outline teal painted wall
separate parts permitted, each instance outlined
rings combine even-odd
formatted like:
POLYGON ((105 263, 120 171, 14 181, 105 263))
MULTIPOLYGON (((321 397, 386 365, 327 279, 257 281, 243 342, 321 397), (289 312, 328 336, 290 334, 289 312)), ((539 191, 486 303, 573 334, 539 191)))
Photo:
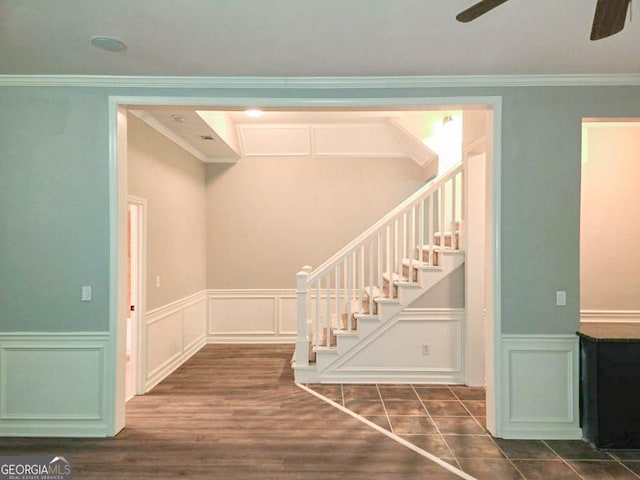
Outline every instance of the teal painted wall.
POLYGON ((579 315, 579 250, 580 126, 582 117, 640 117, 640 87, 561 87, 370 90, 266 90, 210 90, 29 88, 0 87, 0 331, 95 331, 108 329, 108 202, 108 95, 292 97, 328 98, 347 97, 406 97, 503 96, 502 189, 502 329, 504 333, 541 334, 573 333, 577 328, 579 315), (84 284, 94 285, 94 302, 80 303, 80 287, 84 284), (555 307, 555 290, 567 290, 568 307, 555 307))

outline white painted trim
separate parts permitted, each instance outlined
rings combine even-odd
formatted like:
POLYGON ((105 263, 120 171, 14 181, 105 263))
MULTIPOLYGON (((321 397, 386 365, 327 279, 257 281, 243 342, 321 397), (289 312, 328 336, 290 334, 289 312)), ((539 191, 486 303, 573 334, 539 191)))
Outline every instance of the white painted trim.
MULTIPOLYGON (((449 105, 483 105, 493 110, 493 125, 492 186, 493 284, 488 286, 488 293, 492 298, 494 306, 491 319, 493 324, 493 369, 488 367, 487 385, 493 390, 493 402, 487 403, 489 421, 493 412, 501 412, 501 377, 502 367, 500 351, 501 321, 501 160, 502 138, 502 96, 403 97, 400 90, 396 96, 358 97, 340 97, 327 94, 310 97, 293 97, 285 88, 295 88, 295 80, 291 78, 240 79, 234 86, 238 89, 245 80, 257 91, 257 96, 245 97, 203 96, 199 97, 175 96, 108 96, 109 154, 109 254, 110 258, 109 313, 109 327, 112 337, 108 358, 109 393, 113 403, 109 407, 109 435, 115 435, 124 424, 124 399, 117 394, 124 388, 124 379, 116 375, 117 353, 125 339, 118 331, 118 299, 124 284, 120 263, 123 256, 119 242, 123 234, 119 230, 119 202, 126 197, 126 151, 118 151, 118 112, 121 107, 140 105, 196 105, 220 107, 254 107, 258 105, 265 107, 337 107, 350 108, 367 107, 378 108, 408 106, 420 107, 449 105), (284 89, 281 97, 275 97, 267 90, 274 79, 284 89)), ((590 84, 640 85, 640 75, 618 77, 590 77, 570 76, 563 79, 564 84, 590 84)), ((333 82, 367 95, 376 81, 375 77, 344 78, 337 77, 329 80, 326 86, 316 88, 330 89, 333 82)), ((0 78, 0 85, 43 86, 52 81, 54 85, 62 85, 59 77, 10 76, 0 78)), ((96 78, 108 82, 126 82, 133 79, 94 77, 64 77, 66 82, 95 87, 96 78)), ((381 79, 387 88, 401 88, 412 82, 412 77, 389 77, 381 79)), ((132 82, 145 87, 161 86, 163 80, 140 77, 132 82)), ((492 434, 499 436, 502 428, 500 416, 496 415, 492 434)), ((438 77, 442 87, 456 87, 453 78, 438 77)), ((473 77, 460 77, 461 81, 470 83, 456 86, 473 86, 473 77)), ((226 87, 234 83, 232 78, 217 78, 226 87)), ((192 78, 193 85, 203 80, 209 89, 213 85, 205 79, 192 78)), ((174 87, 180 82, 188 79, 173 77, 174 87)), ((422 77, 422 87, 430 86, 427 77, 422 77)), ((538 86, 545 83, 540 76, 538 86)), ((509 86, 502 76, 504 86, 509 86)), ((554 79, 547 76, 547 82, 554 79)))
POLYGON ((465 310, 457 308, 411 308, 400 312, 381 325, 365 337, 361 338, 357 345, 338 357, 319 372, 320 377, 322 382, 359 383, 365 382, 384 383, 451 383, 460 384, 464 382, 464 326, 465 310), (400 322, 431 322, 436 323, 449 322, 458 324, 458 338, 456 343, 460 347, 455 360, 455 364, 452 368, 416 367, 342 367, 400 322))
POLYGON ((211 334, 207 335, 207 344, 295 344, 296 335, 282 335, 276 336, 272 335, 250 334, 243 334, 227 334, 223 335, 219 334, 215 335, 211 334))
POLYGON ((145 393, 144 381, 146 369, 146 334, 145 321, 146 323, 146 313, 147 259, 147 218, 148 214, 147 201, 145 198, 128 195, 128 205, 137 205, 138 209, 138 268, 138 302, 136 316, 137 323, 135 327, 136 328, 135 337, 136 342, 134 355, 135 359, 134 364, 136 369, 135 380, 135 394, 138 395, 145 393))
POLYGON ((206 344, 207 336, 208 298, 206 289, 160 307, 150 310, 146 314, 145 321, 142 325, 144 333, 144 342, 141 348, 141 352, 145 359, 145 370, 143 375, 144 391, 148 392, 178 368, 206 344), (181 349, 150 371, 148 371, 149 339, 149 327, 175 314, 180 314, 181 349), (184 331, 184 311, 191 307, 202 303, 204 307, 204 332, 189 343, 185 345, 184 331))
POLYGON ((295 383, 299 388, 322 400, 340 411, 349 415, 377 431, 424 457, 430 460, 461 478, 468 480, 476 480, 475 478, 460 470, 438 457, 416 446, 399 436, 388 430, 381 427, 360 415, 325 397, 311 389, 299 383, 295 383))
POLYGON ((502 356, 506 366, 503 370, 502 415, 503 427, 500 437, 514 439, 582 439, 582 433, 579 423, 579 346, 577 334, 537 335, 505 334, 502 338, 502 356), (558 412, 566 411, 559 415, 542 415, 534 411, 540 403, 541 398, 526 398, 523 392, 512 388, 515 381, 520 382, 539 382, 531 387, 537 390, 534 394, 543 394, 545 402, 553 407, 552 402, 556 401, 555 406, 558 412), (563 368, 540 370, 539 363, 544 357, 564 355, 565 363, 563 368), (515 368, 514 359, 523 355, 538 358, 526 360, 531 364, 515 368), (566 391, 553 390, 554 385, 563 384, 565 376, 570 379, 565 385, 566 391))
MULTIPOLYGON (((0 376, 3 380, 0 384, 0 436, 38 436, 55 437, 77 436, 81 437, 94 436, 102 437, 107 436, 109 429, 108 405, 111 400, 111 395, 108 386, 108 357, 107 352, 110 341, 109 332, 0 332, 0 376), (33 352, 41 355, 47 352, 54 355, 64 352, 95 352, 98 356, 97 371, 91 371, 89 375, 95 375, 97 383, 97 401, 95 413, 12 413, 6 411, 7 401, 7 361, 6 354, 13 352, 33 352)), ((87 385, 79 384, 75 387, 79 396, 87 385)), ((41 395, 36 390, 32 395, 41 395)), ((83 368, 83 364, 78 364, 78 368, 83 368)), ((23 388, 29 389, 28 383, 23 388)))
POLYGON ((416 163, 422 167, 424 167, 433 161, 439 158, 437 153, 432 150, 424 143, 417 138, 395 120, 391 119, 387 123, 391 132, 396 138, 403 148, 407 156, 413 159, 416 163))
POLYGON ((165 89, 174 88, 197 89, 335 89, 373 89, 396 88, 400 89, 417 88, 504 87, 594 86, 640 86, 640 74, 540 74, 538 75, 444 75, 422 76, 345 76, 323 77, 195 76, 126 76, 104 75, 0 75, 0 87, 71 87, 152 88, 165 89))
POLYGON ((190 306, 206 300, 208 290, 202 290, 200 291, 157 308, 146 311, 146 324, 149 325, 154 323, 161 318, 181 310, 190 306))
POLYGON ((599 323, 604 322, 627 323, 636 323, 640 322, 640 310, 580 310, 580 323, 599 323))
POLYGON ((483 153, 486 148, 487 138, 485 134, 472 142, 463 149, 463 157, 467 162, 467 157, 470 156, 483 153), (476 152, 477 149, 483 150, 479 152, 476 152))
POLYGON ((174 356, 153 371, 148 374, 145 383, 145 388, 146 392, 150 391, 158 384, 177 369, 203 347, 207 344, 205 335, 195 340, 191 345, 187 346, 183 352, 174 356))
POLYGON ((501 261, 502 243, 501 232, 502 166, 502 97, 500 97, 492 104, 493 110, 492 140, 489 144, 491 148, 492 177, 491 188, 486 189, 487 195, 491 195, 492 231, 492 237, 493 241, 491 258, 485 258, 485 269, 488 262, 491 266, 494 280, 489 284, 485 284, 487 295, 492 298, 493 350, 493 366, 485 364, 485 375, 487 387, 492 390, 491 395, 487 397, 487 426, 491 434, 497 437, 502 436, 503 423, 500 413, 503 409, 502 398, 502 392, 504 388, 502 384, 502 374, 503 364, 501 344, 502 326, 502 306, 501 261))
POLYGON ((284 329, 282 301, 287 300, 296 301, 296 289, 210 289, 206 291, 208 312, 207 337, 207 343, 219 343, 223 344, 236 343, 262 344, 267 343, 275 343, 284 344, 295 343, 296 331, 289 331, 284 329), (248 301, 257 299, 262 300, 273 300, 273 325, 271 330, 235 331, 213 332, 211 328, 212 316, 209 312, 211 302, 217 300, 244 300, 248 301))
POLYGON ((182 137, 164 125, 154 117, 148 113, 142 110, 135 110, 131 109, 130 112, 156 131, 163 135, 171 141, 182 148, 187 152, 195 157, 205 163, 214 163, 215 159, 210 158, 182 137))
POLYGON ((72 332, 0 332, 0 343, 9 340, 22 340, 27 338, 31 341, 46 341, 64 339, 64 341, 75 341, 80 342, 102 340, 109 340, 109 332, 105 331, 98 331, 94 332, 88 331, 81 332, 76 331, 72 332))

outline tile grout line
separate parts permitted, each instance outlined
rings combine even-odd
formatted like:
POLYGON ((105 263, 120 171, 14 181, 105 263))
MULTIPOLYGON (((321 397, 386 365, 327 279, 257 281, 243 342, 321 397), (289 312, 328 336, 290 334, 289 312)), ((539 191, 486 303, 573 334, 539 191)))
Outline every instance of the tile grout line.
POLYGON ((613 458, 624 468, 630 472, 632 474, 638 478, 640 478, 640 475, 635 472, 628 467, 620 460, 610 455, 613 458))
POLYGON ((474 420, 482 429, 485 433, 484 435, 490 439, 491 441, 502 454, 505 458, 519 474, 523 480, 526 480, 526 476, 520 470, 509 456, 505 454, 504 450, 498 445, 494 438, 480 423, 476 417, 469 409, 462 400, 450 386, 447 386, 451 392, 458 400, 474 420))
MULTIPOLYGON (((468 408, 456 393, 452 390, 450 386, 447 386, 452 394, 453 394, 463 407, 476 422, 482 429, 484 433, 490 437, 492 437, 480 423, 477 419, 476 417, 468 408)), ((485 412, 485 416, 486 418, 486 414, 485 412)))
POLYGON ((625 469, 627 470, 636 477, 640 479, 640 475, 635 472, 628 467, 618 458, 612 454, 608 451, 603 451, 614 461, 620 465, 625 469))
POLYGON ((390 431, 395 435, 394 429, 387 410, 379 388, 378 384, 375 384, 377 392, 378 392, 380 402, 382 406, 389 425, 390 431))
POLYGON ((462 469, 461 465, 453 451, 446 440, 440 429, 436 423, 428 410, 425 405, 421 397, 419 396, 415 387, 412 383, 411 386, 415 393, 423 408, 426 412, 428 417, 431 421, 436 429, 436 430, 441 437, 445 445, 450 452, 456 463, 460 469, 462 469))
POLYGON ((398 435, 377 425, 364 417, 340 405, 334 401, 316 392, 303 384, 295 383, 298 387, 332 406, 356 419, 413 451, 421 456, 430 460, 457 476, 466 480, 478 480, 477 478, 457 468, 434 455, 409 442, 398 435))
POLYGON ((541 440, 543 444, 559 457, 562 462, 571 470, 582 480, 589 480, 584 477, 569 464, 567 460, 557 453, 545 440, 541 440))

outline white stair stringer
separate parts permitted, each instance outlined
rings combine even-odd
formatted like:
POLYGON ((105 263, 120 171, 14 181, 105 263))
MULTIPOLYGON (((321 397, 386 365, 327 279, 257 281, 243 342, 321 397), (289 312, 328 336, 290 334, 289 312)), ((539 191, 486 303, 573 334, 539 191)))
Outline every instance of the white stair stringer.
MULTIPOLYGON (((315 349, 316 359, 314 375, 306 376, 308 382, 334 381, 335 369, 362 350, 370 343, 384 335, 411 303, 424 294, 440 281, 464 263, 464 252, 459 250, 445 249, 440 249, 440 264, 436 267, 424 265, 414 260, 412 265, 418 272, 418 283, 412 283, 399 280, 394 280, 393 284, 397 286, 398 291, 397 298, 374 298, 378 311, 377 315, 356 314, 357 328, 351 331, 335 329, 336 338, 336 348, 319 347, 315 349)), ((380 294, 374 286, 372 291, 374 295, 380 294)))

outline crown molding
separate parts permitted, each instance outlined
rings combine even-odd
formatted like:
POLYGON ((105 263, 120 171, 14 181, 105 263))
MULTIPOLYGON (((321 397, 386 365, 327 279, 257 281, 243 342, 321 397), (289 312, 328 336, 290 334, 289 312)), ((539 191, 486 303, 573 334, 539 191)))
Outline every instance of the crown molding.
POLYGON ((211 89, 215 88, 236 89, 272 88, 277 89, 293 88, 298 89, 334 89, 419 88, 484 87, 537 87, 560 86, 640 86, 640 74, 577 74, 567 75, 465 75, 443 76, 347 76, 323 77, 197 76, 111 76, 89 75, 0 75, 0 86, 37 87, 98 87, 121 88, 172 88, 211 89))

